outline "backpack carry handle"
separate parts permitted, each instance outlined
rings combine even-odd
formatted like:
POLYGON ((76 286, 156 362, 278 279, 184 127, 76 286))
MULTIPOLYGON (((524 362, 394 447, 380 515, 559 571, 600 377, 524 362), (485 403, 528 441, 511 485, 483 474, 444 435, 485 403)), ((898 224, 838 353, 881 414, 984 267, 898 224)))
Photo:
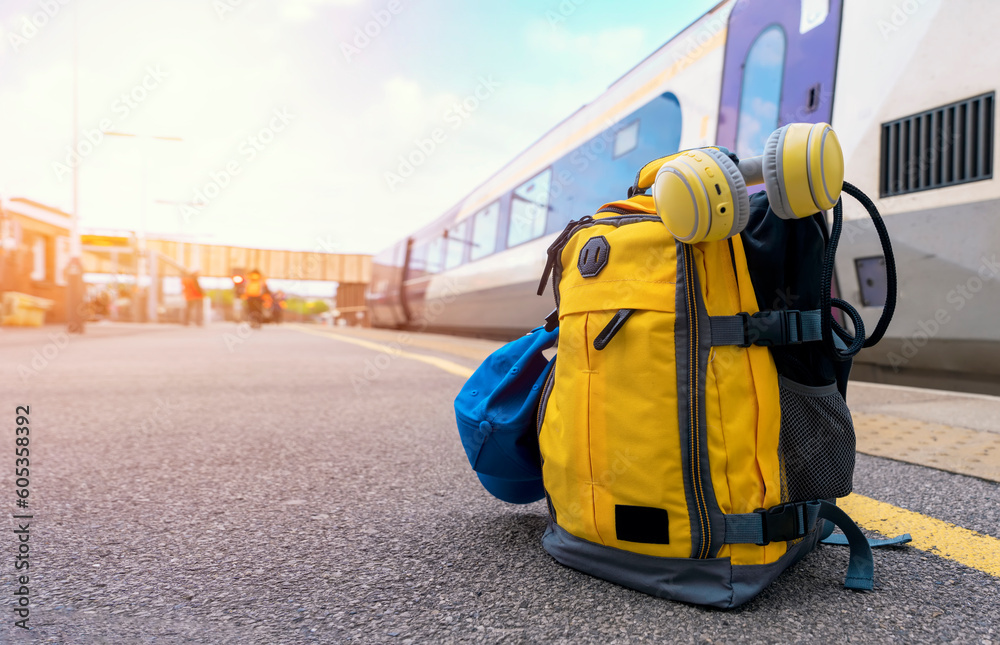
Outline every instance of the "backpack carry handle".
POLYGON ((664 163, 678 156, 683 153, 679 152, 672 155, 665 156, 654 160, 647 163, 637 172, 635 180, 632 186, 628 188, 627 197, 630 198, 639 194, 645 194, 648 189, 653 185, 657 173, 664 163))

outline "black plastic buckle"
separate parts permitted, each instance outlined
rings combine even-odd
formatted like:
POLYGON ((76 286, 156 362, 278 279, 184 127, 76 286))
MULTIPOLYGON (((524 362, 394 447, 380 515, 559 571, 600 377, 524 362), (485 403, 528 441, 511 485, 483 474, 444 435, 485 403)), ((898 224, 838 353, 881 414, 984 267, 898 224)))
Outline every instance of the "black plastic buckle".
POLYGON ((801 312, 797 310, 771 310, 756 313, 751 316, 745 312, 738 313, 743 318, 744 342, 739 346, 748 347, 752 345, 765 346, 802 344, 803 333, 801 312))
POLYGON ((789 541, 803 537, 806 533, 805 528, 800 521, 799 509, 796 503, 786 503, 766 509, 761 508, 753 511, 761 516, 763 541, 755 544, 762 547, 773 541, 789 541))
POLYGON ((802 324, 802 316, 800 310, 788 310, 784 312, 785 314, 785 332, 787 336, 785 344, 802 344, 804 335, 802 324), (794 334, 790 333, 792 330, 794 334))
POLYGON ((559 326, 559 321, 558 306, 550 314, 545 317, 544 331, 549 332, 553 331, 559 326))
POLYGON ((750 315, 745 312, 738 312, 737 316, 741 317, 743 321, 743 335, 744 339, 742 343, 739 344, 739 347, 750 347, 753 343, 750 338, 750 315))
POLYGON ((640 190, 637 183, 629 187, 627 191, 627 198, 631 199, 633 197, 638 195, 647 196, 649 188, 641 189, 640 190))

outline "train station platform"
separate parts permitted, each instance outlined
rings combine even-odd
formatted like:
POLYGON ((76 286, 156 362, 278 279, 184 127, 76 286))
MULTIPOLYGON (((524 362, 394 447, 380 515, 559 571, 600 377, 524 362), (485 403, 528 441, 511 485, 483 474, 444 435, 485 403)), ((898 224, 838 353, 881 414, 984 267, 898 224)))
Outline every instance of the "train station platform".
MULTIPOLYGON (((1000 622, 1000 484, 996 444, 1000 399, 854 383, 849 394, 859 433, 855 493, 840 501, 870 535, 912 534, 912 544, 875 551, 876 589, 862 593, 841 589, 847 550, 821 546, 742 608, 724 613, 654 598, 574 571, 556 563, 540 546, 547 515, 544 502, 514 507, 488 496, 469 467, 454 425, 452 402, 467 375, 500 343, 403 332, 288 325, 255 330, 222 323, 202 327, 124 325, 55 342, 51 327, 0 333, 0 409, 31 406, 31 642, 367 643, 896 642, 997 642, 1000 622)), ((12 624, 13 572, 0 578, 5 617, 0 623, 0 642, 27 642, 12 624)), ((13 557, 14 533, 0 537, 0 558, 13 557)), ((14 480, 6 480, 12 505, 14 480)))

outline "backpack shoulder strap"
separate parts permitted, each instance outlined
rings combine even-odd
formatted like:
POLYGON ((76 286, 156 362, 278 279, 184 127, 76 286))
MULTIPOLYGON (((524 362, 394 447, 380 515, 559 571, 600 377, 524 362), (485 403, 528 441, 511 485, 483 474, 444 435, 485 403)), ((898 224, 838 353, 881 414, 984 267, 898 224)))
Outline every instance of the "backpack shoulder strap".
MULTIPOLYGON (((820 543, 826 545, 845 546, 850 545, 847 536, 843 534, 833 534, 835 526, 831 523, 826 523, 820 535, 820 543)), ((867 538, 868 543, 871 548, 900 545, 908 543, 912 541, 912 537, 908 532, 894 538, 883 539, 867 538)))
MULTIPOLYGON (((876 548, 888 546, 895 546, 905 544, 912 541, 912 537, 908 532, 894 538, 883 539, 867 538, 868 543, 871 548, 876 548)), ((832 534, 832 524, 830 527, 830 535, 820 540, 820 543, 826 545, 845 546, 850 545, 847 536, 843 534, 832 534)))

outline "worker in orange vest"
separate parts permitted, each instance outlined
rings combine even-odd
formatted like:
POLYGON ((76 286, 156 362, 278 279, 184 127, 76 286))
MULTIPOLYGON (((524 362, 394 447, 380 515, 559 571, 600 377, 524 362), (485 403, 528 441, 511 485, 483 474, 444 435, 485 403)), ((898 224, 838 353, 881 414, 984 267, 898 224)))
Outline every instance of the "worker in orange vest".
POLYGON ((191 324, 192 317, 199 326, 203 325, 203 305, 204 293, 198 281, 198 271, 186 274, 182 280, 183 292, 186 303, 184 319, 184 326, 191 324))
POLYGON ((265 281, 259 270, 254 269, 247 276, 244 290, 241 296, 247 303, 247 312, 251 322, 258 324, 264 320, 262 315, 264 295, 271 296, 265 281))

